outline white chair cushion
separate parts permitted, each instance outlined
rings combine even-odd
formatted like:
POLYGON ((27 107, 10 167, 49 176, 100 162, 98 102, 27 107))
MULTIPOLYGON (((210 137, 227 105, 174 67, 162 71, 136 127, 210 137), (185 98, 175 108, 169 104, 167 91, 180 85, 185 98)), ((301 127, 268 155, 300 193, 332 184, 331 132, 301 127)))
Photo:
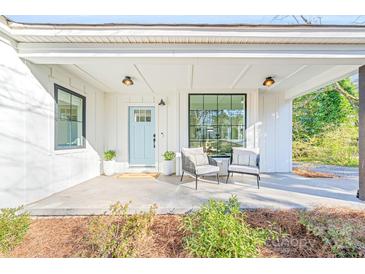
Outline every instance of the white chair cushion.
POLYGON ((215 173, 219 172, 219 167, 217 166, 207 165, 203 165, 205 166, 197 166, 196 169, 196 174, 199 175, 207 174, 211 173, 215 173))
POLYGON ((204 151, 202 147, 197 147, 199 148, 182 148, 182 152, 186 155, 197 154, 204 154, 204 151))
POLYGON ((194 158, 195 161, 194 162, 196 166, 204 166, 209 164, 209 160, 206 154, 194 154, 196 155, 191 155, 188 157, 194 158))
POLYGON ((194 166, 204 166, 209 164, 209 160, 207 156, 204 152, 203 148, 182 148, 182 152, 196 165, 194 166))
POLYGON ((228 166, 228 171, 232 172, 245 173, 255 174, 259 174, 259 168, 250 166, 235 165, 233 164, 228 166))
POLYGON ((256 163, 258 155, 258 154, 255 150, 251 149, 242 148, 238 147, 234 147, 233 150, 232 160, 232 164, 237 165, 242 165, 247 166, 256 167, 257 163, 256 163))

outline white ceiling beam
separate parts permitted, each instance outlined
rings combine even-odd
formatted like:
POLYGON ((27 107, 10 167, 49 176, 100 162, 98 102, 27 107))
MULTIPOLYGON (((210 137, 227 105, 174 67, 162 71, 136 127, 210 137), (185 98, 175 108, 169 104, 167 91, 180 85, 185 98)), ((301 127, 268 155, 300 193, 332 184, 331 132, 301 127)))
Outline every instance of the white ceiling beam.
POLYGON ((154 89, 152 87, 149 82, 148 82, 146 78, 142 72, 135 63, 134 65, 133 65, 140 77, 144 82, 149 89, 152 93, 155 93, 154 89))
POLYGON ((251 67, 251 65, 246 65, 241 71, 236 78, 232 83, 230 87, 232 89, 234 89, 240 80, 244 77, 251 67))

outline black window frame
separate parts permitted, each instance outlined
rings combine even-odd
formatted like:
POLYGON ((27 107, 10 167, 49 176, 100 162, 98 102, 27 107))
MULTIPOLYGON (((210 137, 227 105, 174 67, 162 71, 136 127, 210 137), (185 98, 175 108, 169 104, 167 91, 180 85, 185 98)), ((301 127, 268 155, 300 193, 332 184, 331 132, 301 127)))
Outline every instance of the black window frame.
MULTIPOLYGON (((54 149, 57 150, 67 150, 82 149, 86 148, 86 97, 75 92, 58 84, 55 83, 54 86, 55 111, 54 126, 54 149), (58 112, 58 91, 61 90, 64 92, 68 93, 73 96, 80 98, 82 101, 82 108, 83 106, 82 115, 82 136, 83 138, 82 145, 66 147, 62 147, 58 146, 57 138, 58 134, 58 129, 57 122, 59 121, 58 112)), ((73 120, 68 120, 71 121, 73 120)))
MULTIPOLYGON (((191 96, 213 95, 217 96, 217 100, 219 96, 226 96, 224 95, 233 96, 237 95, 239 96, 243 96, 244 98, 244 135, 245 133, 244 140, 244 148, 247 144, 247 139, 246 141, 247 135, 247 93, 189 93, 188 96, 188 114, 187 112, 188 118, 188 146, 191 147, 190 128, 191 128, 190 113, 191 112, 190 105, 191 96)), ((231 156, 225 155, 221 155, 217 154, 219 155, 210 155, 211 157, 222 158, 228 158, 231 156)), ((219 110, 218 107, 218 103, 217 105, 217 114, 219 110)), ((219 141, 219 139, 217 136, 217 141, 219 141)), ((203 105, 204 103, 204 98, 203 100, 203 105)), ((232 105, 232 101, 231 99, 231 103, 232 105)), ((232 128, 232 123, 231 126, 232 128)))

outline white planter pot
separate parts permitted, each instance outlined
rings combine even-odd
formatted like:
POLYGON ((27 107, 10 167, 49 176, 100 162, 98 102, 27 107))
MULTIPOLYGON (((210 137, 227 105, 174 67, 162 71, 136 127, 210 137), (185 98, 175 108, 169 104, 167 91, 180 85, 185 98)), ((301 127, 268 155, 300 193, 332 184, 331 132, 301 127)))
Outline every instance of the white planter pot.
POLYGON ((162 166, 162 174, 167 175, 172 175, 174 172, 174 160, 172 160, 168 161, 164 160, 162 166))
POLYGON ((103 170, 105 175, 110 176, 114 174, 115 172, 115 160, 110 160, 112 161, 103 161, 103 170))

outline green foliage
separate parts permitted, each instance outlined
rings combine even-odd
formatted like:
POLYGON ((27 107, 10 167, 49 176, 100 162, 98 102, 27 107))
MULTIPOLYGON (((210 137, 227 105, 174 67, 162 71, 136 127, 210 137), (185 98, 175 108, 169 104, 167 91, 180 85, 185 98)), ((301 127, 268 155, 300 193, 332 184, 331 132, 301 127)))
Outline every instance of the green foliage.
POLYGON ((129 203, 122 205, 121 203, 117 202, 110 207, 110 215, 99 216, 92 219, 88 226, 87 235, 85 239, 86 244, 90 247, 91 254, 86 254, 91 257, 118 258, 136 257, 139 253, 140 249, 142 249, 145 242, 149 239, 151 232, 151 228, 155 215, 156 207, 155 205, 150 207, 149 212, 129 215, 128 212, 129 203))
POLYGON ((114 159, 116 156, 116 152, 113 150, 108 150, 104 152, 104 158, 106 161, 110 161, 114 159))
POLYGON ((30 218, 28 213, 23 213, 19 214, 18 211, 22 208, 5 208, 0 211, 0 253, 6 254, 13 250, 17 245, 21 243, 25 235, 29 228, 30 224, 30 218))
POLYGON ((350 166, 354 166, 358 165, 358 107, 349 98, 358 98, 358 91, 349 78, 338 82, 343 93, 339 92, 335 84, 330 85, 319 91, 313 92, 298 98, 293 101, 293 152, 294 160, 299 161, 350 166))
POLYGON ((304 225, 306 229, 321 239, 324 244, 328 246, 336 257, 348 258, 365 257, 365 249, 364 224, 354 223, 337 218, 333 216, 330 217, 325 214, 314 214, 311 212, 302 212, 300 218, 300 223, 304 225))
POLYGON ((234 196, 227 202, 211 200, 197 211, 190 214, 184 217, 183 226, 187 235, 184 239, 185 247, 190 254, 195 257, 220 258, 255 257, 259 256, 259 248, 265 244, 267 240, 277 237, 274 231, 263 229, 256 229, 249 226, 246 220, 245 214, 240 212, 237 198, 234 196))
POLYGON ((357 166, 359 161, 358 140, 358 127, 347 125, 343 125, 339 127, 325 132, 323 134, 312 137, 306 141, 302 141, 298 140, 293 142, 293 160, 298 161, 326 164, 330 164, 344 166, 357 166))
POLYGON ((174 159, 176 154, 174 153, 176 152, 171 151, 167 151, 161 156, 163 156, 165 161, 169 161, 174 159))

